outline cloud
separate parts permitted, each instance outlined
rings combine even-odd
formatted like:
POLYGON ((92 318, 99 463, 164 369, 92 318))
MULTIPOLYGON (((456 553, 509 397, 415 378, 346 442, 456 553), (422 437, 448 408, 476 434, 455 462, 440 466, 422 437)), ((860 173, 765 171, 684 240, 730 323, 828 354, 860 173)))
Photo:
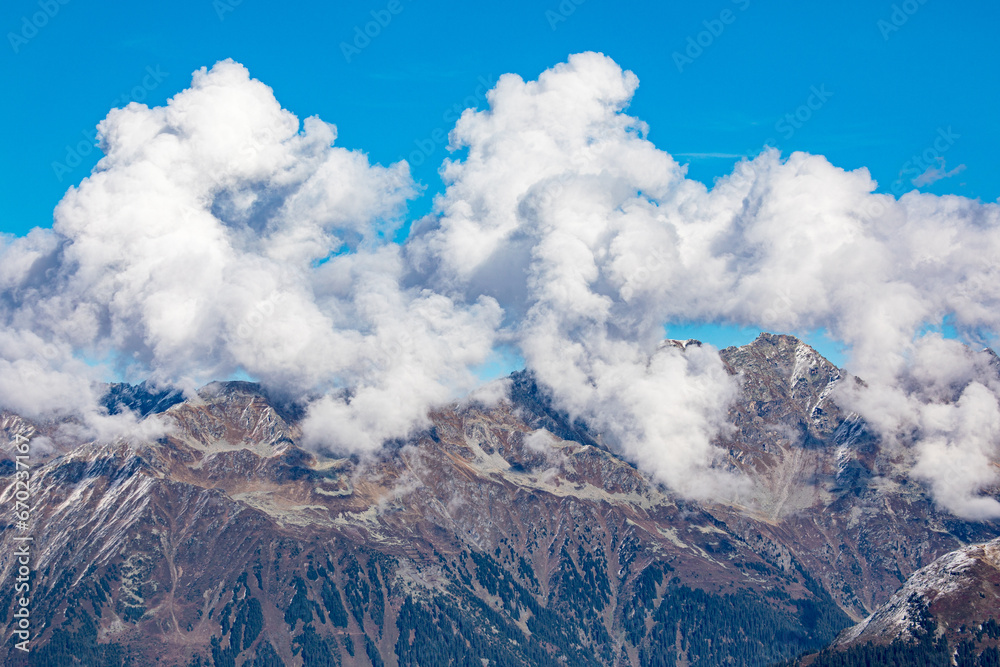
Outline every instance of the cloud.
POLYGON ((646 124, 626 113, 639 79, 602 54, 583 53, 542 73, 536 82, 505 74, 488 94, 488 109, 464 111, 448 139, 465 157, 445 160, 440 172, 447 188, 402 246, 385 240, 403 225, 406 202, 418 192, 406 164, 372 165, 364 154, 335 146, 336 128, 312 116, 301 123, 240 65, 229 60, 195 73, 191 86, 157 109, 135 104, 111 112, 99 127, 104 157, 90 176, 66 194, 56 211, 54 229, 0 240, 0 403, 32 414, 96 414, 95 382, 112 366, 128 377, 191 388, 244 371, 279 393, 308 402, 304 441, 316 448, 365 453, 426 424, 428 409, 466 394, 477 385, 475 370, 500 348, 516 350, 562 410, 589 421, 602 440, 685 496, 720 501, 753 494, 716 446, 739 388, 711 346, 662 344, 664 323, 707 321, 781 332, 822 329, 851 349, 848 368, 868 383, 839 397, 872 423, 946 509, 973 518, 999 516, 1000 506, 980 494, 1000 482, 995 417, 999 389, 991 359, 926 330, 946 318, 966 340, 989 346, 1000 327, 1000 206, 952 196, 877 194, 868 170, 843 171, 821 156, 766 150, 708 188, 686 177, 685 167, 647 139, 646 124))
POLYGON ((450 185, 438 203, 439 215, 417 231, 407 249, 415 265, 428 271, 423 277, 438 289, 468 298, 484 293, 497 298, 508 315, 509 331, 541 383, 553 392, 560 407, 589 421, 610 444, 638 462, 661 481, 691 497, 713 498, 741 486, 715 464, 724 457, 709 443, 722 427, 737 386, 712 349, 693 349, 687 354, 669 345, 658 349, 671 298, 661 287, 681 278, 685 271, 676 227, 655 201, 700 188, 683 178, 683 168, 644 138, 645 125, 622 113, 639 81, 602 54, 579 54, 528 83, 513 75, 503 76, 489 96, 490 110, 463 114, 450 138, 454 147, 469 149, 463 162, 446 162, 442 172, 450 185))
POLYGON ((924 433, 918 442, 918 462, 914 469, 915 475, 928 481, 939 503, 955 514, 975 519, 992 519, 1000 516, 1000 502, 989 496, 980 496, 978 492, 997 486, 996 449, 1000 436, 1000 410, 995 392, 977 381, 969 381, 956 402, 942 404, 926 404, 922 406, 920 425, 924 433))
MULTIPOLYGON (((468 149, 464 161, 447 161, 441 170, 448 185, 435 214, 418 226, 406 249, 421 281, 460 300, 486 294, 495 297, 506 312, 505 331, 561 407, 594 423, 605 439, 670 486, 689 496, 719 498, 723 490, 743 491, 721 466, 723 458, 711 443, 725 426, 725 408, 737 393, 713 350, 658 347, 664 322, 709 321, 781 331, 823 329, 852 348, 849 368, 868 380, 868 395, 855 406, 890 438, 906 422, 901 413, 919 415, 934 399, 908 387, 907 382, 940 383, 950 372, 918 354, 929 347, 924 328, 949 316, 967 337, 989 338, 999 329, 996 254, 1000 240, 1000 208, 965 199, 911 193, 899 200, 874 193, 876 185, 865 168, 846 172, 819 156, 795 153, 785 159, 774 149, 742 162, 710 189, 685 178, 684 168, 645 138, 646 126, 624 112, 639 80, 602 55, 577 54, 529 83, 507 74, 489 95, 489 110, 465 112, 450 137, 454 148, 468 149)), ((919 434, 907 444, 938 498, 953 511, 967 515, 971 504, 945 499, 944 489, 962 488, 974 495, 998 479, 993 469, 973 474, 973 463, 952 471, 949 482, 926 463, 940 450, 934 442, 961 443, 960 435, 942 427, 930 438, 919 434)), ((985 438, 979 449, 997 458, 997 442, 985 438)))
POLYGON ((565 469, 570 459, 554 435, 545 429, 538 429, 527 434, 523 440, 523 444, 528 454, 540 457, 540 462, 543 466, 542 470, 543 478, 551 477, 551 471, 557 472, 565 469))
POLYGON ((979 495, 995 487, 1000 481, 996 465, 1000 440, 1000 363, 991 351, 975 351, 955 340, 944 339, 938 334, 932 333, 920 337, 908 348, 907 363, 899 367, 895 375, 862 385, 846 385, 840 399, 848 407, 862 413, 881 434, 888 447, 903 448, 914 462, 912 474, 928 483, 938 504, 957 515, 972 519, 990 519, 1000 517, 1000 504, 993 497, 979 495))
POLYGON ((491 350, 497 316, 497 305, 488 298, 460 307, 444 296, 399 284, 404 267, 398 246, 384 242, 401 225, 406 200, 416 193, 406 164, 371 165, 364 154, 334 146, 336 128, 314 117, 301 122, 277 103, 271 90, 231 60, 194 73, 191 86, 157 109, 134 103, 111 112, 99 127, 104 157, 91 175, 65 195, 56 210, 53 231, 4 242, 2 263, 4 343, 0 358, 13 369, 0 384, 0 403, 32 415, 96 408, 93 382, 101 372, 75 360, 81 356, 105 361, 127 377, 192 388, 242 370, 292 398, 320 399, 306 423, 308 441, 352 451, 375 447, 381 438, 403 436, 424 417, 430 405, 472 387, 475 378, 468 368, 482 362, 491 350), (335 429, 318 416, 332 412, 338 416, 335 429))
POLYGON ((938 166, 931 165, 922 173, 912 180, 913 185, 920 187, 932 184, 942 179, 951 177, 965 170, 966 164, 961 164, 947 172, 944 158, 938 157, 938 166))

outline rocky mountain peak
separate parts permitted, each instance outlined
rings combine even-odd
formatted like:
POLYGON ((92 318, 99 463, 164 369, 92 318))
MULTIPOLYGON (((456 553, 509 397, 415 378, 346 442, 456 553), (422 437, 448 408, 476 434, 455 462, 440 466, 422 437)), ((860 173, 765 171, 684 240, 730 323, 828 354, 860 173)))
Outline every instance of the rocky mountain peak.
POLYGON ((117 414, 127 410, 131 411, 142 417, 163 412, 184 400, 184 396, 181 390, 157 388, 146 382, 134 385, 126 383, 110 383, 101 402, 110 414, 117 414))
POLYGON ((235 381, 218 381, 209 383, 198 390, 197 395, 204 400, 239 398, 240 397, 259 397, 269 401, 269 395, 267 391, 260 383, 234 380, 235 381))
POLYGON ((200 389, 194 399, 173 406, 165 413, 177 426, 188 442, 195 442, 210 450, 219 447, 232 447, 256 450, 273 447, 279 443, 291 443, 299 436, 295 411, 273 402, 267 391, 257 383, 237 381, 211 383, 200 389))
POLYGON ((724 348, 720 353, 726 363, 736 372, 740 372, 751 380, 744 388, 751 400, 775 400, 794 399, 817 400, 830 385, 842 378, 842 372, 814 349, 793 336, 763 333, 748 346, 724 348))
POLYGON ((695 339, 665 339, 659 343, 658 349, 662 349, 668 347, 674 347, 683 350, 690 346, 696 347, 700 347, 703 345, 702 341, 695 339))

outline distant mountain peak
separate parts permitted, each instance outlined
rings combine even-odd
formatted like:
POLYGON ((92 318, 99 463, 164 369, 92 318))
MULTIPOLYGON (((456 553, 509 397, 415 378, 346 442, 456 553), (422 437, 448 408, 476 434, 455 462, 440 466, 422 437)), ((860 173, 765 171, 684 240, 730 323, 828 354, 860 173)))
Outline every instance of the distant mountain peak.
POLYGON ((185 398, 183 392, 175 388, 158 388, 145 381, 139 384, 117 383, 111 383, 107 385, 107 389, 101 402, 110 414, 118 414, 127 410, 135 413, 141 417, 164 412, 174 405, 183 402, 185 398))
POLYGON ((235 380, 228 381, 214 381, 204 386, 198 390, 198 396, 204 400, 208 400, 220 397, 247 396, 258 396, 268 401, 270 397, 269 394, 262 384, 256 382, 235 380))
POLYGON ((702 341, 695 339, 665 339, 658 344, 658 349, 663 349, 669 347, 675 347, 684 350, 691 346, 696 347, 700 347, 704 344, 702 341))

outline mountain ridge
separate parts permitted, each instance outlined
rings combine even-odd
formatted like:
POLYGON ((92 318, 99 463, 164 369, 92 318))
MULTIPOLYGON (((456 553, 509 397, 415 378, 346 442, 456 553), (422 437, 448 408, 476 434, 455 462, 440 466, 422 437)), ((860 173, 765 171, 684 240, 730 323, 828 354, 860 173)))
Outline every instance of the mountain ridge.
MULTIPOLYGON (((351 456, 326 456, 301 449, 293 411, 275 408, 261 387, 248 383, 214 383, 194 397, 149 413, 170 419, 174 429, 155 441, 80 444, 40 465, 36 541, 46 545, 35 564, 42 592, 36 615, 46 623, 37 645, 52 665, 72 654, 66 644, 70 636, 95 664, 245 664, 295 664, 322 654, 330 664, 426 664, 438 650, 459 661, 478 655, 497 664, 662 664, 699 658, 701 664, 766 664, 827 645, 839 631, 886 602, 910 572, 962 544, 997 536, 996 525, 963 522, 938 512, 919 485, 873 485, 881 456, 876 436, 837 405, 831 388, 848 377, 795 338, 765 334, 750 345, 719 352, 732 373, 744 377, 744 392, 729 413, 735 430, 720 440, 732 466, 759 481, 758 509, 700 503, 676 497, 600 442, 584 423, 561 414, 527 372, 513 374, 508 397, 493 405, 471 401, 432 412, 431 428, 364 461, 351 456), (457 639, 443 643, 421 633, 434 628, 457 639), (941 529, 926 534, 914 518, 941 529)), ((150 406, 147 395, 118 391, 118 405, 150 406)), ((8 591, 12 562, 0 558, 0 581, 8 591)), ((4 416, 5 435, 21 423, 4 416)), ((10 545, 12 525, 0 537, 10 545)))

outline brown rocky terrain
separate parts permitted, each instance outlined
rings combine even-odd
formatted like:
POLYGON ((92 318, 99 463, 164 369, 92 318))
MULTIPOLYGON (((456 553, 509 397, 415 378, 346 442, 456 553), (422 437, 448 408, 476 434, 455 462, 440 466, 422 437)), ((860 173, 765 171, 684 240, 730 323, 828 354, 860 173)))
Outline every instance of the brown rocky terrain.
MULTIPOLYGON (((172 425, 170 434, 153 441, 82 442, 53 448, 33 471, 33 664, 140 665, 486 665, 764 665, 827 645, 841 630, 885 604, 908 575, 951 550, 998 536, 998 525, 960 521, 936 509, 923 488, 908 479, 861 420, 836 405, 837 383, 855 382, 794 337, 764 335, 750 345, 722 351, 723 360, 742 379, 743 394, 730 413, 735 430, 720 443, 756 486, 756 497, 744 505, 711 505, 678 499, 606 447, 583 425, 558 413, 526 372, 509 379, 508 398, 490 406, 468 401, 433 413, 428 430, 387 446, 372 460, 316 454, 299 447, 298 412, 249 382, 214 383, 187 400, 120 385, 112 388, 110 406, 132 406, 172 425)), ((0 537, 0 607, 12 622, 15 526, 7 522, 0 537)), ((1 437, 53 429, 6 413, 0 420, 1 437)), ((10 665, 23 659, 11 641, 0 650, 10 665)), ((7 477, 5 504, 13 492, 13 464, 0 468, 7 477)))
POLYGON ((902 587, 883 605, 862 622, 843 632, 834 645, 837 649, 869 642, 887 644, 897 640, 912 641, 918 638, 927 619, 933 623, 935 634, 945 634, 953 646, 978 633, 992 621, 993 631, 987 635, 994 646, 1000 634, 996 619, 1000 614, 1000 538, 984 544, 973 545, 950 552, 912 574, 902 587))
POLYGON ((946 554, 912 574, 905 583, 891 598, 860 623, 843 631, 834 643, 824 651, 803 656, 790 664, 817 667, 847 667, 881 665, 936 667, 989 667, 1000 664, 1000 553, 1000 538, 986 543, 967 546, 946 554))

